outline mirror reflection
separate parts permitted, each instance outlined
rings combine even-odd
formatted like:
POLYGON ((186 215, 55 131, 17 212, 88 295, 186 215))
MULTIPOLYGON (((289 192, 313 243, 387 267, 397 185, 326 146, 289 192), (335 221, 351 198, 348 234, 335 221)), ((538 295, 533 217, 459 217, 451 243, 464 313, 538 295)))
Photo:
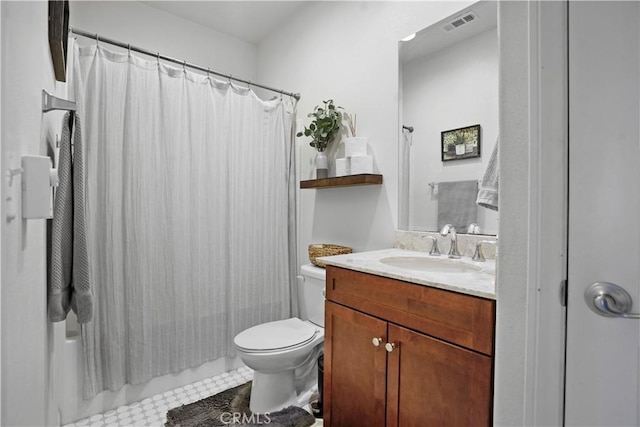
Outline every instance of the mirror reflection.
POLYGON ((498 229, 498 212, 476 205, 479 183, 485 175, 498 134, 498 72, 497 3, 484 1, 475 4, 399 42, 400 74, 400 116, 402 131, 399 143, 400 177, 399 229, 416 231, 439 231, 444 224, 453 224, 460 233, 488 234, 495 235, 498 229))

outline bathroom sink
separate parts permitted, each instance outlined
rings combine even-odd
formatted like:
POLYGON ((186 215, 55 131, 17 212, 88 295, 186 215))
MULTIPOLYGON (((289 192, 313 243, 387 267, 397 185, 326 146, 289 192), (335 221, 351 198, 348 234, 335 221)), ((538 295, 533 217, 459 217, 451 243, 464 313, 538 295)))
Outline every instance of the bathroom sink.
POLYGON ((465 273, 481 271, 481 267, 458 260, 443 258, 435 258, 404 256, 399 256, 395 257, 380 258, 380 262, 389 266, 408 270, 438 273, 465 273))

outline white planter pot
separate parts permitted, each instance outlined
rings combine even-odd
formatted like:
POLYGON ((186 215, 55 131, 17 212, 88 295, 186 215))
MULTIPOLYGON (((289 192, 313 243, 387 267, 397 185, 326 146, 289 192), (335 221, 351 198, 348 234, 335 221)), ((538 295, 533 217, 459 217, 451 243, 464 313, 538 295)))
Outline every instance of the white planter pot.
POLYGON ((458 144, 454 147, 456 147, 456 155, 461 155, 465 154, 466 151, 465 144, 458 144))
POLYGON ((325 152, 318 152, 315 160, 316 170, 316 179, 322 179, 328 177, 328 164, 327 157, 325 152))

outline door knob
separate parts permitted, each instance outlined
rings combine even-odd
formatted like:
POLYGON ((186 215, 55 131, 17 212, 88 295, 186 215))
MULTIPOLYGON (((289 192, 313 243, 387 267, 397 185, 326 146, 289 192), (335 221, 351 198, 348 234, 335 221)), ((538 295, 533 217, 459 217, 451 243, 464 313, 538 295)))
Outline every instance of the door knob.
POLYGON ((640 314, 628 312, 632 306, 632 298, 623 288, 615 284, 607 282, 596 282, 589 286, 585 292, 585 300, 589 308, 596 313, 605 317, 621 318, 640 319, 640 314))
POLYGON ((392 352, 396 347, 395 343, 386 343, 385 346, 386 351, 388 352, 392 352))
POLYGON ((383 339, 381 338, 374 337, 372 340, 373 345, 377 347, 382 343, 383 339))

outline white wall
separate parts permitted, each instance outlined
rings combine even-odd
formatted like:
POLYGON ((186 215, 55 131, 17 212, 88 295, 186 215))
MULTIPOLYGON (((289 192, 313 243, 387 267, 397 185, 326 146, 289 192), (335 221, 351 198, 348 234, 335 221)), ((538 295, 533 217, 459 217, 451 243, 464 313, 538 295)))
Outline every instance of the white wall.
POLYGON ((564 310, 559 300, 560 283, 566 276, 566 191, 567 145, 566 2, 506 2, 499 5, 499 24, 501 35, 500 125, 501 211, 496 344, 495 397, 495 425, 558 425, 562 423, 564 332, 564 310))
MULTIPOLYGON (((254 80, 257 67, 257 47, 253 44, 246 42, 176 16, 143 3, 134 1, 70 1, 70 26, 155 52, 199 65, 226 74, 230 74, 249 80, 254 80)), ((79 43, 92 43, 91 39, 78 36, 79 43)))
POLYGON ((20 207, 21 195, 21 177, 17 176, 9 188, 6 170, 19 167, 22 155, 46 155, 48 142, 53 141, 56 133, 60 133, 61 113, 54 112, 43 115, 41 111, 41 89, 63 94, 64 85, 55 82, 48 45, 47 26, 47 2, 2 2, 2 96, 1 100, 2 128, 2 198, 3 202, 2 235, 1 335, 2 343, 2 425, 43 425, 55 423, 55 410, 51 401, 51 346, 52 327, 46 320, 46 257, 45 220, 22 220, 20 207), (17 218, 9 221, 5 216, 9 207, 5 202, 8 196, 15 199, 17 218))
MULTIPOLYGON (((349 112, 357 114, 358 134, 369 138, 370 150, 375 157, 375 164, 384 178, 383 186, 371 186, 299 191, 299 264, 308 263, 307 246, 311 243, 336 243, 353 247, 357 251, 391 247, 397 225, 398 181, 398 137, 400 132, 398 114, 398 41, 406 36, 432 24, 469 5, 472 2, 317 2, 307 7, 276 32, 261 42, 259 48, 259 79, 263 83, 301 93, 302 98, 298 106, 299 127, 308 123, 306 116, 317 103, 330 98, 349 112)), ((298 138, 300 176, 302 180, 313 178, 313 152, 306 139, 298 138)))
MULTIPOLYGON (((3 11, 2 2, 0 2, 0 63, 1 65, 2 51, 2 31, 3 11)), ((0 218, 5 218, 5 207, 4 198, 0 194, 0 218)), ((1 256, 0 259, 0 313, 1 313, 2 279, 2 269, 3 261, 1 256)), ((2 384, 2 342, 0 338, 0 384, 2 384)), ((0 385, 0 424, 2 420, 2 388, 0 385)), ((0 137, 2 134, 2 105, 0 101, 0 137)), ((3 150, 0 148, 0 165, 4 166, 3 160, 4 156, 3 150)), ((0 65, 0 82, 2 82, 2 68, 0 65)), ((0 100, 2 99, 2 84, 0 84, 0 100)), ((3 230, 1 226, 0 229, 0 241, 1 242, 3 230)), ((0 334, 2 330, 2 325, 1 314, 0 315, 0 334)), ((4 167, 0 167, 0 170, 4 170, 4 167)), ((3 245, 0 243, 0 249, 3 245)))
MULTIPOLYGON (((497 137, 498 125, 498 50, 497 29, 494 28, 429 55, 403 64, 402 69, 403 124, 413 126, 411 154, 410 203, 409 230, 437 231, 437 192, 427 185, 432 182, 482 179, 497 137), (468 126, 481 124, 481 158, 442 162, 441 157, 441 131, 468 126)), ((497 234, 497 212, 478 207, 478 222, 482 233, 497 234)))
POLYGON ((494 424, 502 426, 525 425, 563 425, 565 307, 560 304, 560 285, 566 274, 568 133, 567 116, 567 1, 535 2, 500 2, 499 8, 500 48, 500 199, 500 247, 497 286, 498 303, 497 307, 494 424))
POLYGON ((501 34, 501 52, 510 51, 511 55, 501 54, 500 124, 502 143, 500 147, 500 208, 501 220, 499 265, 497 287, 498 296, 496 338, 494 421, 496 425, 524 425, 526 403, 524 398, 527 376, 526 368, 528 336, 526 313, 528 301, 527 282, 528 256, 527 219, 529 208, 528 190, 529 167, 528 157, 529 131, 529 104, 528 79, 522 77, 528 75, 529 59, 527 33, 509 22, 528 23, 527 5, 523 1, 522 5, 508 4, 499 6, 499 26, 501 34))

